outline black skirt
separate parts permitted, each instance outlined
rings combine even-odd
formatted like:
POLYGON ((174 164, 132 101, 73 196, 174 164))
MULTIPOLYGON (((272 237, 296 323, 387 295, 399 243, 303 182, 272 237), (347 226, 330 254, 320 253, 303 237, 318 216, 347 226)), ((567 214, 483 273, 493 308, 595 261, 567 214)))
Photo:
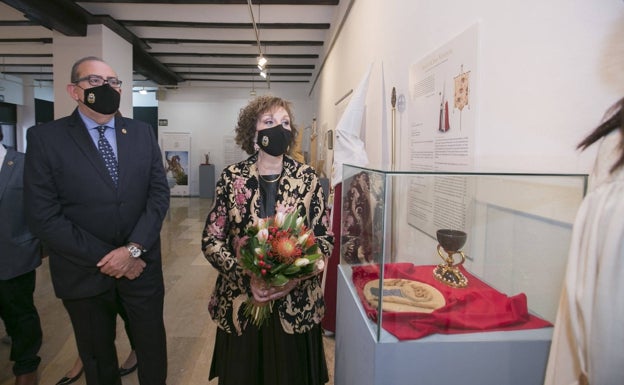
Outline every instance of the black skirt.
POLYGON ((317 325, 307 333, 297 334, 287 334, 283 329, 280 323, 278 312, 274 309, 269 321, 259 329, 250 324, 241 336, 227 333, 219 328, 217 329, 209 380, 218 377, 218 385, 318 385, 325 384, 329 380, 323 345, 321 325, 317 325))

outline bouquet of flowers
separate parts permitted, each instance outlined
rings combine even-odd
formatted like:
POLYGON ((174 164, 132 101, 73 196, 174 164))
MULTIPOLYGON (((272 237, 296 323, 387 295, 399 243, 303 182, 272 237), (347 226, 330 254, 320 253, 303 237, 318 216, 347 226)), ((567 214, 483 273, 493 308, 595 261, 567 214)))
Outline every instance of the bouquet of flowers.
MULTIPOLYGON (((291 280, 311 275, 324 269, 324 260, 315 241, 314 233, 304 225, 304 217, 298 217, 296 212, 286 213, 278 212, 275 216, 260 220, 256 225, 250 227, 246 232, 249 240, 240 248, 241 260, 241 265, 253 275, 260 278, 269 286, 284 286, 291 280)), ((272 309, 272 302, 258 303, 253 298, 249 298, 244 305, 245 315, 251 318, 252 322, 259 327, 268 319, 272 309)))

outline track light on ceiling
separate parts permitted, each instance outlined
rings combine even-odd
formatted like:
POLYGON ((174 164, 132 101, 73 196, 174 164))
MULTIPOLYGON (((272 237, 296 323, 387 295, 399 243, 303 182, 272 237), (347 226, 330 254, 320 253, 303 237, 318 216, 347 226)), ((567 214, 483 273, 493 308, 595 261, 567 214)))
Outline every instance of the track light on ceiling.
POLYGON ((270 89, 270 82, 267 76, 267 72, 266 67, 268 60, 264 56, 262 52, 261 43, 259 38, 259 34, 253 12, 252 4, 252 0, 247 0, 252 21, 252 23, 256 38, 259 54, 257 58, 257 66, 260 72, 260 76, 265 79, 267 79, 268 84, 270 89))

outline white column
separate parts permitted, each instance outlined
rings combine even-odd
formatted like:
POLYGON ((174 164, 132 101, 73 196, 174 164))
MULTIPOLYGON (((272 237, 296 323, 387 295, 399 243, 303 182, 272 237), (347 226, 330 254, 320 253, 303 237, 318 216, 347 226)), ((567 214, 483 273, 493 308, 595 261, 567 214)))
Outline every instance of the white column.
POLYGON ((16 142, 18 151, 25 152, 25 144, 26 132, 28 128, 36 124, 35 109, 34 77, 31 75, 22 75, 23 85, 23 104, 18 104, 16 108, 17 115, 16 136, 16 142))

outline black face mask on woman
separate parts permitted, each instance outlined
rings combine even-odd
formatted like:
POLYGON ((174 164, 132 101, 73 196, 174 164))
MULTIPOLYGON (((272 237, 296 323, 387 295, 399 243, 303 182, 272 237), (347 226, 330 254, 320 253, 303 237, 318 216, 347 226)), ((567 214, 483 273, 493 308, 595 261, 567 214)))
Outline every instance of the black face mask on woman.
POLYGON ((270 155, 275 156, 279 156, 285 154, 291 141, 291 131, 286 129, 281 124, 276 126, 259 131, 258 132, 257 144, 261 149, 270 155))
POLYGON ((120 101, 120 93, 110 86, 110 85, 106 83, 100 86, 84 89, 84 104, 91 109, 96 112, 107 115, 115 113, 119 109, 120 101))

